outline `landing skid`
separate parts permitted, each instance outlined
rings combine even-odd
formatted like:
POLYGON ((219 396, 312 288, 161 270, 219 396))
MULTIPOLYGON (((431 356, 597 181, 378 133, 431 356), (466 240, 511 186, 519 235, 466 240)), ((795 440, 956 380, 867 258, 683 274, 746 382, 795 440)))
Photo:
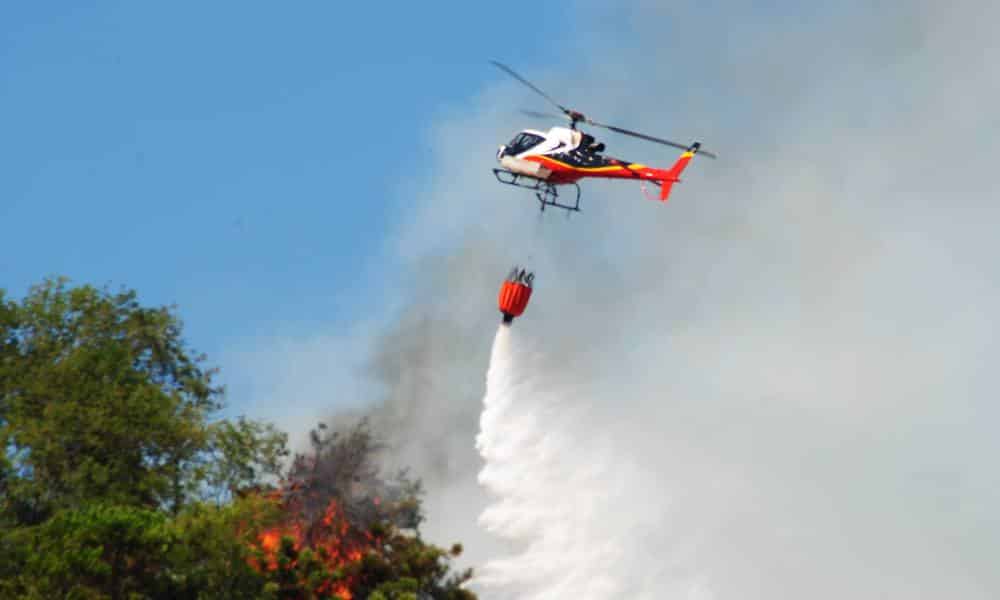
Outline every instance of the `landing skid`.
POLYGON ((574 183, 561 185, 572 185, 576 192, 574 204, 564 204, 559 201, 557 186, 544 180, 502 169, 493 168, 493 172, 500 183, 534 191, 540 203, 540 210, 544 211, 546 206, 561 208, 569 212, 582 212, 579 206, 581 193, 578 185, 574 183))

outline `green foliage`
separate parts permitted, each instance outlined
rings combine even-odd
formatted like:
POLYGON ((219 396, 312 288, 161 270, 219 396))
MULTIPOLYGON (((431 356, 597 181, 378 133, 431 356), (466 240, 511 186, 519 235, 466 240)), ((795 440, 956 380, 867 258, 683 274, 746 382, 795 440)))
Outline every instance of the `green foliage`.
POLYGON ((267 597, 263 590, 268 580, 254 565, 259 564, 260 557, 254 546, 262 531, 275 523, 280 516, 276 502, 251 493, 222 506, 211 503, 194 503, 170 521, 174 544, 164 552, 165 562, 169 565, 157 587, 161 597, 178 599, 247 598, 267 597))
POLYGON ((163 550, 171 545, 174 536, 167 525, 167 517, 160 512, 143 508, 97 504, 74 510, 60 510, 39 526, 14 530, 5 541, 20 555, 17 573, 4 573, 4 597, 32 597, 125 598, 134 593, 154 589, 163 564, 163 550))
POLYGON ((207 504, 193 504, 175 517, 158 510, 122 506, 94 505, 71 511, 60 511, 41 525, 8 531, 3 542, 7 552, 0 564, 17 565, 16 569, 0 570, 0 597, 144 598, 198 599, 205 598, 254 598, 263 596, 267 578, 253 566, 255 557, 252 543, 264 528, 277 519, 275 503, 252 494, 223 507, 207 504))
POLYGON ((22 303, 5 302, 0 335, 0 439, 8 449, 8 459, 19 476, 7 482, 7 490, 19 511, 18 521, 29 524, 39 522, 54 511, 96 500, 149 507, 166 504, 177 510, 194 484, 190 471, 209 439, 206 415, 219 408, 218 389, 211 385, 211 372, 203 370, 182 345, 179 320, 166 308, 149 309, 139 306, 134 292, 107 293, 88 286, 69 289, 63 279, 34 287, 22 303))
POLYGON ((273 424, 251 421, 241 416, 235 422, 226 420, 212 424, 209 428, 209 449, 200 472, 204 477, 206 488, 203 496, 221 504, 242 490, 250 489, 267 481, 277 481, 282 475, 284 461, 289 454, 287 447, 287 434, 276 429, 273 424))
POLYGON ((460 555, 462 548, 457 544, 448 551, 426 543, 418 536, 405 533, 390 525, 384 525, 372 531, 380 541, 375 550, 366 554, 359 565, 354 590, 362 598, 384 598, 388 600, 415 598, 432 598, 436 600, 475 600, 475 595, 460 586, 472 577, 471 569, 458 573, 450 573, 450 560, 460 555))
POLYGON ((89 286, 71 287, 62 278, 36 285, 21 302, 11 301, 0 289, 0 598, 39 599, 105 599, 330 598, 348 586, 354 598, 426 598, 462 600, 474 597, 459 587, 469 574, 448 574, 450 554, 396 528, 404 520, 416 527, 420 520, 419 484, 406 481, 376 489, 384 504, 340 493, 365 481, 379 481, 368 454, 374 443, 366 429, 345 438, 319 436, 314 461, 297 461, 300 505, 338 498, 371 526, 372 539, 360 560, 337 559, 326 547, 284 538, 277 549, 261 547, 262 534, 289 520, 288 490, 276 493, 287 455, 287 436, 272 425, 244 419, 215 419, 223 391, 212 383, 213 374, 183 343, 181 323, 171 308, 141 307, 134 291, 111 292, 89 286))

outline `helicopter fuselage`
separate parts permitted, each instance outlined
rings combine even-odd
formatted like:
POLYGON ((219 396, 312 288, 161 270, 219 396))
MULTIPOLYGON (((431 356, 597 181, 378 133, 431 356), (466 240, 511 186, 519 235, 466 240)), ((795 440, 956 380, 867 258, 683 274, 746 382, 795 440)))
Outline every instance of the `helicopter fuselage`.
POLYGON ((670 180, 671 172, 603 155, 590 149, 584 142, 584 134, 577 130, 563 127, 554 127, 545 132, 528 129, 520 132, 507 144, 500 147, 496 157, 504 168, 514 173, 544 181, 556 185, 574 183, 585 177, 649 180, 659 182, 670 180))

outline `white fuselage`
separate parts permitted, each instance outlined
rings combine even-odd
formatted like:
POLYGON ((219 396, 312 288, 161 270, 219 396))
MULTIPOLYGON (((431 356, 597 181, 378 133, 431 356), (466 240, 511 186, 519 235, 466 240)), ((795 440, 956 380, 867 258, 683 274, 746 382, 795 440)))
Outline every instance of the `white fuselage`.
POLYGON ((524 130, 518 134, 512 142, 516 141, 526 136, 537 138, 537 142, 525 147, 513 148, 506 145, 501 146, 497 154, 500 164, 506 169, 512 172, 540 179, 546 179, 551 175, 551 171, 537 162, 525 160, 526 156, 550 155, 569 152, 579 147, 582 141, 582 134, 578 131, 563 127, 553 127, 547 133, 536 130, 524 130))
POLYGON ((553 127, 547 133, 543 133, 532 130, 525 130, 526 133, 530 133, 541 136, 545 139, 539 144, 528 150, 520 155, 521 156, 529 154, 534 155, 544 155, 568 152, 576 148, 581 144, 582 138, 581 132, 562 127, 553 127))

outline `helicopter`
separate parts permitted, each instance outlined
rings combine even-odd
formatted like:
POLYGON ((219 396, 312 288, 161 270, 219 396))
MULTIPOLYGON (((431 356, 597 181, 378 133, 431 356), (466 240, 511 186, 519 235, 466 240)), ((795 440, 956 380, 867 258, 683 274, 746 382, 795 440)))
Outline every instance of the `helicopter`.
MULTIPOLYGON (((585 178, 627 179, 640 181, 646 194, 645 182, 659 187, 658 200, 666 202, 673 185, 696 154, 714 159, 716 155, 702 149, 699 141, 686 145, 595 121, 578 111, 567 108, 507 66, 495 61, 490 62, 538 94, 561 111, 562 115, 570 120, 569 127, 553 127, 545 131, 530 129, 522 130, 508 143, 499 147, 496 158, 502 167, 492 169, 499 183, 534 190, 542 212, 548 206, 580 213, 580 188, 577 182, 585 178), (660 169, 603 155, 605 145, 596 141, 594 137, 578 129, 578 123, 606 129, 622 134, 684 150, 676 162, 668 169, 660 169), (560 199, 558 187, 568 187, 575 190, 575 198, 571 200, 560 199)), ((546 118, 559 116, 530 111, 520 111, 530 116, 546 118)))

